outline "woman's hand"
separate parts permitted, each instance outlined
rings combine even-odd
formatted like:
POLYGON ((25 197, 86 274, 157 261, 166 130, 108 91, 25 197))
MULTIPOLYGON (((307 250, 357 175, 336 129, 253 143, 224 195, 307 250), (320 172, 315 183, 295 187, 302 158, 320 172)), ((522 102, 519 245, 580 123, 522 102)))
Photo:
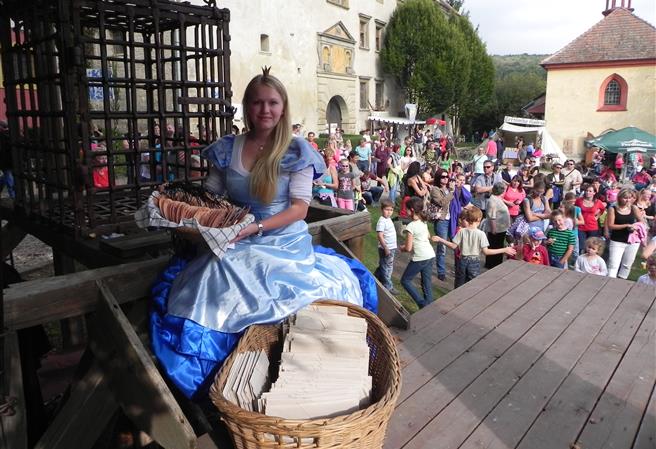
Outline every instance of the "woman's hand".
POLYGON ((258 225, 255 223, 251 223, 239 232, 238 235, 229 243, 235 243, 243 239, 252 235, 257 234, 258 230, 258 225))

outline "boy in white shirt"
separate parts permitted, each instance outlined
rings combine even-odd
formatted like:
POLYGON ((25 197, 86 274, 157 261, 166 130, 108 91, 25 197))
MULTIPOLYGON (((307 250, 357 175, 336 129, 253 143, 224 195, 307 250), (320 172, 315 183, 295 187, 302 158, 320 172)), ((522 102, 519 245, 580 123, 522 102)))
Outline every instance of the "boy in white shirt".
POLYGON ((393 203, 388 200, 381 200, 381 216, 378 221, 376 226, 377 240, 378 238, 379 265, 374 274, 390 293, 395 295, 399 293, 393 287, 391 277, 393 270, 394 259, 397 246, 397 236, 395 227, 391 219, 394 209, 393 203))

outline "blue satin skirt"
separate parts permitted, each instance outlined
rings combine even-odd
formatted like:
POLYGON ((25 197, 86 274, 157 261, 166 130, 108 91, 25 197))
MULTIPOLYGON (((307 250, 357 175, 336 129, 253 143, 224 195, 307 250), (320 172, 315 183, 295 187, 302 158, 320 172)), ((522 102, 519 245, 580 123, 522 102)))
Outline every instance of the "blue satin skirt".
MULTIPOLYGON (((153 301, 150 318, 151 329, 151 342, 153 351, 167 375, 186 397, 190 398, 205 394, 218 369, 237 344, 243 332, 222 332, 205 327, 190 319, 168 314, 168 302, 169 294, 176 278, 192 260, 174 256, 169 266, 158 277, 152 289, 153 301)), ((316 246, 313 251, 324 260, 336 257, 346 263, 357 280, 362 294, 363 307, 377 314, 378 301, 375 281, 372 275, 362 263, 338 254, 332 249, 316 246)), ((304 304, 304 300, 299 299, 299 309, 304 304)))

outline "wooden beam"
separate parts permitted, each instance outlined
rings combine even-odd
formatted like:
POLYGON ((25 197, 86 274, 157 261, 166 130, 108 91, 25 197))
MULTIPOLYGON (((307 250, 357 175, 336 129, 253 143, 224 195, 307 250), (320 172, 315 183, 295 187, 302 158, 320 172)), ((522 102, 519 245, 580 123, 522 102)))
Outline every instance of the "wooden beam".
POLYGON ((171 247, 171 234, 165 230, 159 230, 151 232, 141 232, 111 239, 101 239, 99 242, 99 248, 111 255, 127 260, 131 258, 133 259, 143 256, 148 253, 171 247))
POLYGON ((109 376, 111 389, 115 392, 116 398, 125 413, 138 428, 146 433, 160 445, 167 449, 196 448, 196 437, 192 428, 153 362, 148 351, 144 346, 128 319, 122 311, 117 300, 106 281, 97 281, 99 296, 95 322, 89 329, 91 337, 90 344, 92 350, 109 376))
POLYGON ((360 236, 351 238, 346 241, 346 245, 359 260, 364 260, 364 236, 362 235, 360 236))
POLYGON ((34 236, 53 248, 53 250, 57 249, 89 268, 96 268, 124 263, 126 261, 106 253, 99 249, 98 241, 93 239, 77 239, 71 234, 67 233, 62 229, 53 229, 52 225, 41 222, 36 219, 27 217, 25 215, 8 208, 6 204, 0 205, 0 218, 4 219, 25 232, 34 236))
MULTIPOLYGON (((83 316, 76 316, 61 321, 60 323, 62 342, 62 346, 64 350, 82 345, 85 341, 84 321, 83 316)), ((76 272, 76 265, 75 260, 58 249, 53 249, 53 262, 55 275, 64 275, 76 272)))
POLYGON ((309 233, 313 236, 313 241, 315 244, 321 242, 321 228, 324 227, 330 228, 339 241, 343 241, 363 236, 371 232, 371 215, 366 211, 350 214, 324 220, 318 222, 310 223, 308 226, 309 233))
POLYGON ((96 360, 87 373, 79 381, 74 384, 68 399, 34 449, 67 449, 72 448, 83 449, 92 448, 112 418, 119 408, 110 389, 107 377, 96 360))
POLYGON ((108 267, 21 283, 4 290, 5 327, 14 330, 93 312, 96 308, 98 291, 96 281, 101 280, 108 283, 115 295, 118 302, 123 303, 145 297, 150 294, 150 288, 158 273, 162 271, 169 261, 169 257, 162 257, 157 259, 108 267))
POLYGON ((3 260, 16 248, 25 237, 27 233, 12 223, 7 223, 2 229, 0 237, 2 240, 0 256, 3 260))
POLYGON ((18 342, 18 337, 14 331, 5 335, 4 340, 4 354, 5 360, 4 365, 5 371, 1 377, 3 381, 2 390, 3 395, 10 398, 13 402, 12 409, 16 413, 10 416, 6 415, 0 415, 0 446, 13 449, 27 449, 28 445, 27 434, 27 428, 26 405, 23 390, 22 372, 18 342))
POLYGON ((315 222, 337 217, 344 216, 349 216, 354 214, 355 212, 344 209, 336 208, 331 206, 327 206, 319 204, 311 204, 308 211, 305 221, 310 224, 315 222))
MULTIPOLYGON (((408 329, 410 322, 410 315, 406 310, 396 299, 378 280, 374 278, 376 283, 378 298, 378 315, 385 324, 389 326, 393 326, 402 329, 408 329)), ((324 227, 321 233, 322 240, 324 244, 341 254, 351 258, 356 258, 349 248, 337 239, 337 238, 330 228, 324 227)))

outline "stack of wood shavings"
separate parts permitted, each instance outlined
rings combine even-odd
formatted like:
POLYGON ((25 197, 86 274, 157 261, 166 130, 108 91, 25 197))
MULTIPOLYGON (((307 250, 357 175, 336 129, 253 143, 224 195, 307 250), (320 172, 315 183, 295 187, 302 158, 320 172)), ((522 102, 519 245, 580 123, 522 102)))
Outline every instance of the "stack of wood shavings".
POLYGON ((269 380, 268 376, 269 362, 267 355, 263 350, 257 351, 245 352, 236 354, 235 359, 233 363, 224 388, 223 394, 227 399, 245 410, 254 411, 258 411, 257 406, 257 400, 263 392, 268 389, 269 380))
POLYGON ((270 392, 264 393, 258 403, 258 409, 267 415, 293 419, 308 419, 327 418, 351 413, 369 405, 372 386, 372 377, 368 375, 369 359, 369 349, 366 342, 367 324, 363 318, 347 316, 347 308, 336 306, 317 306, 311 305, 297 313, 296 317, 290 323, 288 332, 285 337, 278 380, 271 386, 270 392))

